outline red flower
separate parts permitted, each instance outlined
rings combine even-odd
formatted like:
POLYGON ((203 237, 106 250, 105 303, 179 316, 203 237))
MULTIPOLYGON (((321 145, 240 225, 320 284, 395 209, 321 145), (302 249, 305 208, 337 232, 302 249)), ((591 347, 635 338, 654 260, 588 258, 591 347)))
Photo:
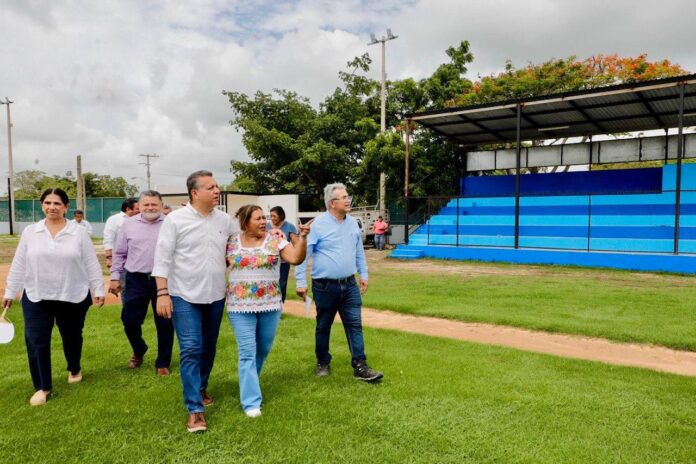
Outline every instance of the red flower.
POLYGON ((264 294, 264 289, 263 287, 259 287, 256 293, 258 297, 262 297, 264 294))
POLYGON ((248 257, 243 257, 239 264, 243 267, 248 265, 249 264, 249 260, 248 257))

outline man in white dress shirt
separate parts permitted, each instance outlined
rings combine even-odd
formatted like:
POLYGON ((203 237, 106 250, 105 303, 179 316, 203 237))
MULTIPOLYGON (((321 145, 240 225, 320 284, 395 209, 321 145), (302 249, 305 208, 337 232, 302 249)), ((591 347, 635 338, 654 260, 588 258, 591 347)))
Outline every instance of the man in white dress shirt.
POLYGON ((157 312, 162 316, 172 318, 180 349, 180 368, 183 390, 184 402, 188 410, 187 431, 192 432, 206 431, 207 427, 204 415, 204 407, 212 404, 213 400, 207 393, 208 380, 213 367, 219 330, 223 314, 226 291, 226 269, 225 254, 228 237, 239 228, 229 215, 215 208, 219 203, 220 190, 211 171, 196 171, 187 178, 187 186, 190 202, 166 216, 161 228, 155 252, 154 268, 151 274, 157 281, 157 312))
MULTIPOLYGON (((118 234, 126 218, 134 216, 139 213, 139 206, 138 199, 131 197, 124 200, 121 206, 121 211, 118 213, 109 217, 105 223, 103 237, 103 245, 105 254, 106 266, 110 270, 113 263, 113 250, 116 245, 118 234)), ((120 294, 123 305, 125 301, 126 288, 125 273, 122 273, 120 280, 120 294)), ((117 296, 117 292, 110 288, 109 292, 117 296)))
POLYGON ((112 259, 113 249, 116 243, 118 233, 123 223, 127 217, 131 217, 139 213, 139 206, 137 198, 126 198, 121 205, 121 211, 118 213, 109 217, 105 223, 103 237, 103 246, 106 260, 106 264, 109 269, 112 265, 112 259))
POLYGON ((90 223, 85 219, 83 210, 76 209, 73 213, 73 218, 72 222, 84 228, 88 233, 90 237, 93 233, 93 229, 90 223))

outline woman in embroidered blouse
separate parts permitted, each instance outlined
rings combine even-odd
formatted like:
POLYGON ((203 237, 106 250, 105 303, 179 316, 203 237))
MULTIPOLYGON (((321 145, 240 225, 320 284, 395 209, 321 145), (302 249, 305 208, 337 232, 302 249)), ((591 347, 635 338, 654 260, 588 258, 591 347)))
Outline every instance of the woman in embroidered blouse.
POLYGON ((3 300, 3 308, 9 308, 16 294, 23 290, 21 301, 25 324, 25 336, 31 376, 36 391, 29 401, 32 406, 45 405, 52 389, 50 347, 53 324, 57 324, 63 343, 63 350, 67 361, 68 383, 79 383, 82 379, 80 363, 83 343, 82 332, 87 311, 92 302, 92 294, 96 305, 102 306, 104 302, 104 289, 101 268, 88 232, 84 228, 65 219, 68 206, 68 195, 61 189, 49 189, 44 191, 40 199, 45 219, 29 226, 24 230, 11 265, 3 300))
POLYGON ((227 280, 227 312, 237 340, 240 396, 241 406, 248 417, 260 417, 262 397, 259 382, 262 367, 269 353, 274 340, 282 309, 281 292, 279 286, 280 258, 291 264, 299 264, 304 260, 306 253, 306 237, 309 232, 309 226, 303 226, 300 231, 298 241, 293 245, 282 237, 272 235, 266 231, 266 220, 261 207, 257 205, 247 205, 240 208, 236 214, 242 232, 230 236, 227 248, 228 271, 227 280))

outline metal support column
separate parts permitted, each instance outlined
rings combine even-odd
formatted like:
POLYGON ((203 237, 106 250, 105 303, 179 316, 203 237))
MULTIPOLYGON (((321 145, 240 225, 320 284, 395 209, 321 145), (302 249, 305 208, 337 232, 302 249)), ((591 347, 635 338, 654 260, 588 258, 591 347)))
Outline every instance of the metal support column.
POLYGON ((517 103, 516 126, 516 166, 515 189, 515 233, 514 244, 515 250, 519 248, 520 200, 520 181, 521 159, 521 105, 517 103))
POLYGON ((410 131, 411 119, 406 119, 405 140, 405 153, 404 188, 405 217, 404 238, 404 243, 408 246, 409 238, 409 175, 410 153, 410 131))
POLYGON ((679 109, 678 124, 677 147, 676 187, 675 198, 675 215, 674 238, 674 254, 679 254, 679 233, 680 215, 681 189, 682 159, 684 155, 683 151, 684 147, 684 136, 683 132, 684 118, 684 104, 685 82, 681 82, 679 85, 679 109))

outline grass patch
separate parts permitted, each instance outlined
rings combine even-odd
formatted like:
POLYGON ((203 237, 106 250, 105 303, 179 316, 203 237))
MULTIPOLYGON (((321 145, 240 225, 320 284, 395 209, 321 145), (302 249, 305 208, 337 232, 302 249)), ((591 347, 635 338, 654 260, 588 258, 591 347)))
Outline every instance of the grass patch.
MULTIPOLYGON (((684 350, 696 351, 696 325, 693 321, 696 310, 696 286, 693 282, 693 277, 549 266, 492 265, 488 263, 459 263, 470 271, 464 274, 448 271, 457 269, 457 264, 450 262, 442 262, 442 272, 419 272, 419 262, 413 261, 411 270, 387 268, 385 262, 378 262, 370 268, 370 289, 363 299, 365 307, 390 310, 410 314, 432 316, 464 321, 493 323, 537 330, 601 337, 618 341, 656 344, 684 350), (486 269, 486 273, 474 275, 477 268, 486 269), (492 276, 491 269, 501 271, 492 276)), ((294 296, 294 286, 287 294, 294 296)))
MULTIPOLYGON (((209 433, 193 436, 186 433, 178 367, 171 378, 155 378, 152 352, 141 369, 132 372, 125 366, 130 353, 119 319, 118 306, 89 312, 85 333, 84 383, 68 386, 57 332, 54 339, 54 397, 45 407, 33 408, 26 403, 32 392, 22 338, 0 348, 0 361, 4 374, 0 379, 0 460, 4 463, 99 462, 185 463, 360 462, 448 462, 453 463, 524 462, 547 463, 570 462, 694 462, 696 458, 696 379, 522 352, 514 350, 380 330, 365 330, 370 363, 386 373, 382 385, 363 385, 352 379, 344 335, 338 326, 333 335, 334 371, 328 379, 313 377, 313 321, 285 317, 261 381, 265 397, 264 416, 257 420, 246 419, 239 406, 234 341, 228 322, 223 320, 218 355, 210 386, 217 403, 208 411, 209 433)), ((154 348, 154 323, 149 315, 145 325, 146 338, 154 348)), ((21 334, 21 312, 17 306, 11 313, 21 334)))

